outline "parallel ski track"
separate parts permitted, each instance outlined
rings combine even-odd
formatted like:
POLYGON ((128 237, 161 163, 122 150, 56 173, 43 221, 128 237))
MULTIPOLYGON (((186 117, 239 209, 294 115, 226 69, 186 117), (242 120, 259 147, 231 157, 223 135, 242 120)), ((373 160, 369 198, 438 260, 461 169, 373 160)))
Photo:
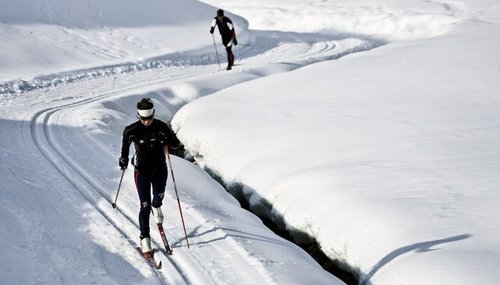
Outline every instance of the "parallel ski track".
MULTIPOLYGON (((129 234, 122 230, 121 227, 114 222, 113 218, 108 215, 102 207, 97 204, 98 200, 103 198, 111 203, 110 199, 97 187, 83 175, 57 151, 48 133, 48 128, 46 124, 51 114, 56 111, 49 109, 36 113, 33 119, 30 128, 34 143, 44 157, 54 168, 58 172, 80 193, 82 197, 86 199, 101 215, 104 218, 127 240, 133 250, 135 250, 136 244, 129 234), (89 188, 84 186, 85 183, 91 186, 91 191, 88 191, 89 188), (78 175, 78 182, 76 182, 74 174, 78 175), (41 119, 44 124, 40 125, 37 123, 41 119)), ((169 279, 161 271, 152 269, 161 284, 172 284, 169 279)), ((182 275, 182 270, 177 267, 177 269, 187 285, 192 283, 182 275)), ((119 209, 117 209, 120 214, 127 219, 131 223, 135 223, 119 209)))
MULTIPOLYGON (((77 107, 121 93, 142 86, 136 86, 130 88, 114 91, 78 101, 53 107, 46 108, 34 114, 29 124, 30 135, 34 144, 41 154, 70 185, 102 215, 128 242, 131 250, 135 250, 137 244, 132 236, 136 235, 123 230, 123 221, 132 224, 137 230, 139 227, 135 218, 131 218, 119 208, 115 209, 123 218, 118 220, 113 214, 108 213, 109 209, 99 205, 98 201, 104 199, 111 205, 113 201, 97 180, 90 175, 69 157, 63 153, 54 133, 57 128, 57 124, 49 126, 49 122, 56 120, 61 111, 77 107)), ((271 284, 272 282, 259 273, 253 274, 246 272, 250 269, 254 271, 255 264, 249 264, 244 251, 230 239, 226 233, 220 232, 218 236, 213 239, 223 238, 232 242, 225 245, 211 244, 208 251, 198 251, 198 256, 188 251, 180 251, 174 248, 174 256, 167 256, 160 250, 163 266, 162 270, 151 269, 161 284, 218 284, 223 283, 228 280, 213 277, 207 264, 207 260, 220 260, 223 256, 234 267, 241 269, 231 273, 237 280, 239 276, 249 284, 271 284)), ((197 237, 195 244, 208 244, 212 242, 208 237, 197 237)), ((198 218, 199 214, 189 215, 193 222, 204 223, 203 219, 198 218)), ((153 241, 154 247, 161 248, 163 244, 153 241)), ((169 240, 175 240, 171 235, 167 233, 169 240)), ((181 243, 183 241, 176 241, 173 245, 181 243)), ((146 85, 154 84, 150 82, 146 85)))
MULTIPOLYGON (((225 232, 220 228, 208 234, 194 237, 194 244, 211 244, 207 249, 198 249, 195 254, 191 250, 181 251, 174 248, 174 256, 166 256, 162 251, 163 270, 170 268, 179 274, 175 278, 169 275, 167 284, 226 284, 229 280, 241 284, 270 284, 275 283, 268 278, 265 269, 259 267, 239 245, 225 232), (211 267, 212 263, 225 267, 215 273, 211 267), (227 273, 223 273, 224 269, 231 269, 227 273)), ((41 134, 46 143, 37 143, 42 147, 51 148, 44 151, 53 155, 46 155, 46 158, 52 158, 51 162, 65 178, 69 181, 71 176, 64 173, 63 167, 53 157, 60 158, 62 162, 70 168, 72 172, 78 175, 83 184, 78 184, 72 181, 69 182, 94 206, 98 200, 104 198, 110 205, 113 201, 99 183, 100 179, 96 179, 96 173, 90 175, 69 157, 61 151, 64 147, 57 139, 57 134, 58 118, 65 110, 89 103, 87 100, 55 108, 50 108, 40 112, 33 122, 40 121, 44 122, 31 128, 37 131, 37 126, 42 129, 41 134), (94 193, 89 193, 84 186, 88 184, 94 193), (49 121, 53 127, 49 128, 49 121)), ((193 209, 186 213, 189 222, 193 225, 202 225, 202 229, 208 228, 212 229, 213 225, 204 225, 206 223, 202 216, 193 209)), ((101 209, 97 209, 126 238, 132 246, 136 246, 130 235, 118 228, 111 217, 101 209)), ((135 220, 117 208, 126 219, 137 228, 139 227, 135 220)), ((157 248, 162 248, 162 244, 152 240, 157 248)), ((167 235, 170 241, 175 240, 168 230, 167 235)), ((183 239, 171 244, 179 247, 183 239)), ((165 281, 164 275, 157 275, 165 281)))
MULTIPOLYGON (((174 256, 168 256, 161 252, 161 259, 164 268, 160 270, 151 269, 161 284, 219 284, 227 282, 236 282, 240 284, 274 284, 273 280, 267 275, 265 269, 244 251, 230 235, 222 229, 206 223, 202 216, 192 207, 187 216, 189 222, 196 222, 200 225, 199 229, 210 233, 193 237, 192 245, 201 245, 210 244, 208 248, 201 247, 194 250, 180 250, 175 247, 183 241, 172 242, 174 249, 174 256), (209 272, 215 268, 232 270, 231 276, 223 272, 209 272)), ((167 79, 142 81, 135 84, 121 89, 103 93, 57 106, 48 107, 35 113, 25 124, 29 124, 29 134, 36 147, 42 155, 67 182, 86 200, 128 241, 131 250, 135 251, 136 243, 132 237, 136 235, 123 228, 123 222, 132 225, 136 230, 139 228, 135 218, 132 218, 119 208, 115 209, 120 215, 110 214, 108 208, 99 205, 98 201, 103 199, 111 205, 112 199, 100 183, 104 177, 96 178, 95 172, 91 174, 86 170, 81 168, 69 155, 64 153, 60 147, 64 145, 63 138, 57 136, 58 116, 65 111, 139 88, 197 75, 196 71, 187 72, 184 69, 183 74, 170 75, 167 79), (49 126, 49 121, 55 121, 56 124, 49 126)), ((307 54, 308 59, 317 55, 317 60, 332 58, 329 52, 334 51, 334 46, 328 42, 325 46, 307 54)), ((337 58, 345 54, 374 48, 369 46, 363 46, 332 56, 337 58)), ((156 248, 163 248, 161 243, 153 241, 156 248)), ((166 229, 169 240, 175 240, 166 229)), ((97 144, 104 151, 103 146, 97 144)))
MULTIPOLYGON (((30 121, 26 121, 29 126, 30 133, 32 140, 36 147, 42 155, 54 168, 63 177, 103 216, 130 244, 131 250, 135 251, 136 243, 129 233, 128 235, 97 202, 101 199, 105 199, 111 205, 111 199, 101 186, 86 174, 74 163, 60 152, 50 133, 48 122, 51 117, 57 112, 61 110, 86 104, 132 90, 138 88, 168 81, 173 79, 173 76, 166 80, 165 79, 144 83, 114 91, 105 93, 78 101, 44 109, 35 113, 30 121)), ((173 259, 164 257, 163 262, 167 260, 170 264, 163 264, 163 268, 173 268, 174 272, 178 272, 178 278, 167 277, 161 270, 151 269, 161 284, 193 284, 189 278, 185 276, 181 267, 173 259)), ((138 224, 131 218, 118 208, 116 210, 131 224, 138 228, 138 224)), ((156 244, 157 248, 161 248, 160 244, 156 244)))

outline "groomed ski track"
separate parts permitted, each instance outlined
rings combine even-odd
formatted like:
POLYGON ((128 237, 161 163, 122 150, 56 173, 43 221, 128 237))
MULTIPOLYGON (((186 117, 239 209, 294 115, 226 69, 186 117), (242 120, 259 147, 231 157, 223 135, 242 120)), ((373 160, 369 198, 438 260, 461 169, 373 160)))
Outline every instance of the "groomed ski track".
MULTIPOLYGON (((45 191, 57 191, 62 203, 70 203, 72 208, 80 212, 89 212, 89 207, 93 208, 90 219, 104 225, 108 224, 103 234, 111 233, 120 238, 120 253, 127 252, 128 258, 133 260, 133 264, 140 264, 140 272, 149 272, 161 284, 274 284, 265 267, 241 247, 232 236, 203 217, 190 197, 183 197, 180 188, 180 198, 186 223, 191 249, 187 249, 176 204, 170 176, 165 199, 171 202, 164 206, 165 220, 165 231, 174 253, 170 257, 159 251, 154 257, 163 263, 163 269, 154 270, 135 253, 138 242, 137 202, 136 193, 123 194, 131 189, 131 166, 125 173, 125 180, 117 209, 111 208, 119 177, 109 177, 109 173, 118 173, 117 158, 119 154, 112 151, 112 147, 101 143, 71 120, 72 114, 82 112, 93 104, 108 104, 112 112, 118 112, 111 102, 128 99, 134 103, 137 98, 149 96, 143 93, 145 88, 152 91, 168 89, 172 84, 188 81, 197 82, 201 96, 218 91, 203 83, 218 80, 227 81, 226 87, 268 75, 261 73, 259 67, 275 64, 276 73, 289 71, 311 63, 337 58, 350 53, 371 49, 376 45, 366 41, 357 39, 332 39, 327 41, 313 42, 309 39, 301 43, 268 43, 268 50, 260 50, 255 54, 255 49, 245 46, 235 53, 244 64, 229 72, 215 72, 217 68, 215 64, 185 66, 178 68, 157 68, 127 73, 114 74, 113 78, 106 76, 75 81, 46 89, 42 87, 11 97, 11 105, 22 104, 31 96, 31 104, 41 106, 35 113, 32 108, 25 113, 21 129, 22 145, 28 149, 32 156, 42 158, 40 169, 59 179, 54 182, 54 188, 45 191), (83 168, 79 162, 87 159, 86 153, 99 153, 105 163, 92 168, 83 168), (236 82, 230 75, 235 72, 249 74, 236 82), (116 169, 103 171, 102 166, 116 169), (78 95, 64 96, 65 92, 78 95), (211 90, 207 94, 200 90, 211 90)), ((151 233, 153 247, 161 249, 162 243, 156 227, 152 224, 151 233)), ((173 157, 174 170, 189 164, 184 160, 173 157)), ((172 114, 186 102, 177 103, 166 107, 172 114)), ((131 103, 127 108, 135 108, 131 103)), ((124 127, 124 123, 114 131, 124 127)), ((103 256, 104 267, 106 262, 103 256)))

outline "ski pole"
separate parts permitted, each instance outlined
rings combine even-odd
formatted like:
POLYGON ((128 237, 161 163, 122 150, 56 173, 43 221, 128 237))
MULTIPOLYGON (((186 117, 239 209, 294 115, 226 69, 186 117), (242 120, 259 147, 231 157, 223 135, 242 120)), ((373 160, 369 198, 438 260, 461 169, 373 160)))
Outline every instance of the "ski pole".
POLYGON ((219 57, 215 41, 214 35, 212 33, 212 35, 214 46, 215 51, 218 63, 219 69, 219 70, 221 69, 219 57))
POLYGON ((112 207, 115 208, 116 208, 116 204, 120 190, 120 189, 124 175, 125 169, 122 169, 121 176, 117 191, 115 199, 113 203, 112 202, 112 207))
POLYGON ((171 161, 170 156, 169 149, 168 151, 168 146, 165 146, 165 149, 167 156, 169 164, 173 182, 179 210, 180 212, 181 219, 183 226, 184 231, 187 244, 188 249, 189 247, 189 243, 187 234, 185 224, 181 207, 177 189, 175 179, 171 161))

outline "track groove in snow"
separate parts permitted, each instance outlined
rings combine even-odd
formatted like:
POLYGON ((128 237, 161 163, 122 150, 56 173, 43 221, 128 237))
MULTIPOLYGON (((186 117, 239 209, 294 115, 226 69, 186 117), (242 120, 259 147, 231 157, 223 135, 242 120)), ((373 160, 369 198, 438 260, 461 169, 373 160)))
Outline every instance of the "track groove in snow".
MULTIPOLYGON (((153 80, 150 76, 145 80, 139 76, 129 83, 126 74, 118 74, 114 81, 113 86, 101 87, 98 82, 89 84, 71 83, 64 88, 71 88, 71 85, 82 86, 82 96, 61 97, 27 114, 22 125, 23 140, 26 145, 33 144, 40 154, 59 173, 58 183, 68 185, 64 193, 69 199, 93 208, 96 215, 108 222, 128 246, 119 250, 121 255, 133 256, 134 264, 154 275, 160 284, 274 284, 275 282, 259 260, 244 250, 230 233, 208 221, 192 205, 184 204, 186 221, 192 225, 188 230, 192 248, 188 250, 184 248, 184 237, 180 235, 182 226, 177 221, 176 211, 168 211, 165 220, 170 222, 164 225, 170 243, 174 250, 174 256, 167 256, 161 252, 156 255, 158 260, 163 262, 163 268, 159 270, 151 269, 136 253, 139 228, 136 219, 137 209, 130 206, 131 201, 122 201, 125 207, 118 206, 117 211, 111 208, 114 189, 110 191, 109 177, 105 177, 99 170, 91 167, 87 164, 81 165, 81 160, 86 160, 85 153, 97 151, 110 160, 116 159, 106 146, 88 136, 82 135, 78 128, 71 130, 64 120, 74 112, 91 104, 105 100, 112 100, 124 95, 128 96, 136 90, 157 85, 162 86, 183 78, 194 78, 198 75, 206 75, 207 67, 194 66, 187 70, 171 70, 167 77, 157 76, 153 80), (122 79, 124 76, 127 83, 116 89, 116 78, 122 79)), ((349 53, 367 49, 372 46, 361 40, 346 41, 346 47, 339 49, 337 43, 326 42, 312 45, 306 44, 285 54, 275 53, 260 56, 249 60, 242 71, 253 75, 248 77, 242 77, 229 85, 237 84, 254 78, 252 68, 257 68, 268 60, 279 61, 283 59, 293 64, 280 71, 288 71, 307 64, 321 60, 336 58, 349 53)), ((153 246, 157 248, 163 247, 161 241, 153 224, 151 231, 153 246)), ((97 255, 103 265, 103 270, 109 273, 110 269, 106 268, 106 257, 99 248, 97 255)), ((225 77, 232 73, 220 73, 225 77)), ((16 100, 8 103, 15 105, 16 100)), ((43 101, 43 94, 39 100, 43 101)), ((171 195, 170 200, 175 200, 171 195)))
MULTIPOLYGON (((103 195, 99 189, 94 186, 92 182, 82 175, 71 162, 59 153, 56 146, 49 136, 49 129, 48 124, 50 117, 55 111, 51 109, 47 109, 36 114, 31 122, 30 128, 33 141, 40 152, 46 159, 67 181, 76 190, 80 193, 82 197, 95 207, 95 209, 128 241, 133 251, 136 245, 130 235, 125 232, 98 202, 102 198, 109 200, 103 195), (90 186, 95 192, 93 192, 86 186, 90 186)), ((152 269, 162 284, 168 284, 168 279, 159 272, 152 269)), ((133 223, 130 219, 128 222, 133 223)))
MULTIPOLYGON (((168 257, 162 252, 156 255, 157 259, 162 260, 165 267, 159 271, 152 269, 162 284, 218 284, 232 280, 228 283, 237 282, 244 284, 273 284, 266 276, 265 270, 259 267, 257 263, 245 252, 222 230, 216 230, 209 235, 205 235, 191 237, 194 244, 210 244, 210 246, 197 248, 193 250, 182 251, 177 248, 182 241, 177 241, 174 256, 168 257), (209 268, 215 267, 213 263, 222 270, 215 272, 209 268)), ((122 216, 118 218, 112 214, 108 208, 112 201, 101 187, 98 181, 75 163, 72 158, 60 151, 66 147, 62 143, 64 136, 58 133, 59 117, 61 111, 84 103, 76 102, 65 106, 45 109, 35 114, 30 125, 31 135, 35 144, 45 158, 90 204, 94 205, 96 210, 127 240, 133 251, 137 245, 131 237, 135 235, 128 229, 133 228, 138 232, 138 225, 133 218, 117 208, 117 212, 122 216), (98 201, 104 199, 107 203, 103 204, 98 201), (133 226, 124 227, 127 223, 133 226)), ((199 224, 203 224, 203 219, 192 209, 186 216, 199 224)), ((161 248, 161 243, 153 240, 154 247, 161 248)), ((168 234, 169 240, 173 240, 172 236, 168 234)), ((152 236, 156 230, 152 228, 152 236)), ((202 230, 207 226, 201 226, 202 230)))
MULTIPOLYGON (((235 51, 238 63, 243 61, 251 64, 261 63, 265 60, 280 62, 302 61, 302 65, 325 60, 332 60, 354 52, 365 51, 383 44, 357 38, 341 38, 337 36, 319 35, 297 35, 293 33, 261 32, 255 32, 258 35, 254 41, 259 42, 259 47, 248 44, 243 44, 235 51), (353 47, 344 48, 349 45, 353 47), (340 44, 341 48, 336 47, 340 44)), ((11 94, 22 93, 34 90, 91 80, 104 77, 116 77, 121 75, 150 70, 176 70, 181 74, 191 68, 205 69, 206 67, 215 65, 217 59, 213 54, 213 47, 209 46, 198 49, 179 53, 169 54, 141 61, 120 63, 113 65, 97 67, 45 75, 30 79, 21 79, 0 83, 0 94, 11 94)), ((225 53, 220 52, 220 57, 225 53)))

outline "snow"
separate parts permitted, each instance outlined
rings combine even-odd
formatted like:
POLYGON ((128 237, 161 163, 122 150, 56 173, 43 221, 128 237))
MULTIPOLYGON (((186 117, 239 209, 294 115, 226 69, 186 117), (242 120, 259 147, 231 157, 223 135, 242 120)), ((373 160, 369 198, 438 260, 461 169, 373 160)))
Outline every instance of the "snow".
MULTIPOLYGON (((253 210, 274 220, 299 242, 317 241, 324 253, 355 273, 363 284, 495 284, 500 277, 499 215, 500 153, 496 144, 500 137, 499 85, 500 69, 500 2, 492 0, 470 1, 373 0, 325 1, 296 0, 250 1, 207 0, 200 1, 64 1, 4 0, 0 12, 0 176, 2 183, 0 194, 0 284, 345 284, 324 270, 298 246, 275 235, 233 198, 207 171, 216 174, 231 193, 248 200, 253 210), (175 178, 191 247, 187 248, 171 176, 164 201, 165 229, 175 255, 155 254, 165 268, 154 272, 135 251, 138 243, 138 200, 130 167, 125 174, 116 209, 112 207, 121 174, 117 164, 123 128, 135 120, 135 103, 144 96, 154 99, 158 119, 169 121, 196 163, 172 156, 175 178), (220 72, 209 27, 216 10, 222 7, 235 23, 240 44, 234 48, 238 65, 230 72, 220 72)), ((216 32, 215 41, 223 68, 226 56, 216 32)), ((161 239, 152 226, 153 247, 160 247, 161 239)))

